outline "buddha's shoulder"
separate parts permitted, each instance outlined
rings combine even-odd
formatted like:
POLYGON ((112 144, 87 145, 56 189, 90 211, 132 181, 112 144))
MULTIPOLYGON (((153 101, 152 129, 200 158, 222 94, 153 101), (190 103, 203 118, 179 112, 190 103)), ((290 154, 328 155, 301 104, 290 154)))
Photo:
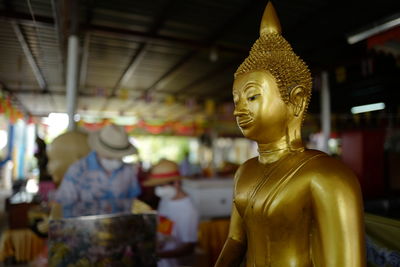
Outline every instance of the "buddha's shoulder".
POLYGON ((305 150, 303 156, 307 159, 305 164, 300 168, 297 174, 299 176, 311 178, 314 183, 328 183, 333 184, 350 183, 354 183, 358 181, 352 170, 347 166, 340 160, 330 156, 320 151, 314 150, 305 150))
POLYGON ((240 165, 239 169, 242 168, 242 169, 249 168, 254 168, 252 167, 260 165, 258 158, 258 156, 251 158, 246 161, 240 165))
POLYGON ((235 180, 237 180, 241 177, 243 176, 247 176, 247 175, 250 171, 251 173, 260 169, 261 165, 258 160, 258 157, 254 157, 249 159, 240 165, 235 174, 235 180))
POLYGON ((340 160, 326 154, 326 153, 316 150, 306 150, 301 153, 299 160, 305 162, 304 166, 302 168, 303 171, 308 171, 317 170, 317 171, 325 174, 326 170, 329 173, 336 171, 350 171, 348 167, 340 160))
POLYGON ((257 156, 252 158, 251 158, 246 161, 240 165, 237 171, 239 173, 250 169, 254 169, 260 167, 261 165, 259 161, 257 156))

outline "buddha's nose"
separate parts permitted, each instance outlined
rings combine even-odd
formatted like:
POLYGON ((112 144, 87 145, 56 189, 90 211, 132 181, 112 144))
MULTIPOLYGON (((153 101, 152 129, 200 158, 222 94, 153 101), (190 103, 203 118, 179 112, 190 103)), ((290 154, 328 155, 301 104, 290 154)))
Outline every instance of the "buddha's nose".
POLYGON ((237 104, 235 107, 233 114, 236 117, 244 116, 248 114, 247 107, 246 109, 245 105, 241 104, 237 104))

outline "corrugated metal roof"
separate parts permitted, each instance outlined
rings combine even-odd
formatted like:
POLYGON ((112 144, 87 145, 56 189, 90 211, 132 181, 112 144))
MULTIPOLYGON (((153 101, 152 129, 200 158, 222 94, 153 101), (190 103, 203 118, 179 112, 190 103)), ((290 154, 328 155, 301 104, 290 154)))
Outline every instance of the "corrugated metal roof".
MULTIPOLYGON (((251 45, 258 36, 258 28, 263 10, 267 1, 231 0, 135 0, 81 0, 76 11, 67 6, 73 1, 61 0, 0 0, 0 82, 17 95, 32 114, 45 114, 52 111, 65 111, 65 76, 69 23, 73 14, 77 14, 79 21, 79 36, 81 44, 79 72, 82 76, 80 80, 78 111, 101 114, 102 110, 119 114, 130 112, 143 115, 147 112, 159 116, 170 113, 179 114, 177 106, 187 113, 184 103, 189 98, 197 98, 197 104, 208 98, 219 100, 230 99, 233 73, 238 65, 247 55, 251 45), (30 65, 13 28, 12 23, 17 23, 42 76, 48 88, 42 88, 30 65), (159 106, 167 95, 173 95, 179 103, 173 108, 167 105, 168 112, 159 106), (211 60, 210 53, 216 53, 218 60, 211 60), (149 104, 145 98, 152 99, 154 103, 149 104)), ((383 17, 400 11, 400 1, 384 0, 374 6, 372 1, 352 2, 345 6, 338 6, 334 2, 310 0, 291 0, 274 3, 281 19, 284 35, 293 45, 295 50, 312 68, 336 64, 332 59, 339 60, 351 56, 352 51, 344 42, 345 33, 383 17)))

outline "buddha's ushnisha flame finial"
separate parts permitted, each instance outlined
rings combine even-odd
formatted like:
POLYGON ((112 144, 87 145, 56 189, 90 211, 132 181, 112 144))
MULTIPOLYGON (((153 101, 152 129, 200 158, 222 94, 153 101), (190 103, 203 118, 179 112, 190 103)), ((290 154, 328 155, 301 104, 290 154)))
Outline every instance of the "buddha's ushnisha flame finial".
POLYGON ((278 16, 277 15, 274 7, 271 1, 269 1, 264 11, 261 22, 260 29, 260 36, 264 33, 276 33, 280 34, 281 32, 281 27, 278 16))

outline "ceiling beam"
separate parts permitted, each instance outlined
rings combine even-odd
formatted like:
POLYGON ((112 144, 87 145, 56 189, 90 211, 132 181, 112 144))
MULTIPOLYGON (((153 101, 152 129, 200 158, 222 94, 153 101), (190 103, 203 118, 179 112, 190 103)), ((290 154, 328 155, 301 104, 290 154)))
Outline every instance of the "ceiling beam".
MULTIPOLYGON (((185 47, 199 50, 202 49, 208 49, 211 47, 210 43, 203 41, 175 37, 156 34, 150 34, 142 32, 132 30, 113 27, 101 25, 90 25, 86 30, 91 32, 110 36, 127 38, 137 42, 151 43, 185 47)), ((217 46, 222 50, 227 53, 235 54, 248 52, 248 47, 243 47, 232 45, 222 44, 217 46)))
MULTIPOLYGON (((150 34, 146 32, 141 32, 132 30, 100 25, 88 25, 82 24, 80 28, 91 33, 97 33, 109 36, 115 36, 121 38, 121 37, 131 39, 137 42, 163 44, 178 45, 185 47, 196 49, 210 49, 211 45, 207 42, 190 39, 180 38, 155 34, 150 34)), ((0 8, 0 19, 8 21, 17 21, 23 24, 33 25, 32 17, 28 14, 16 12, 10 13, 0 8)), ((232 45, 218 45, 221 51, 233 54, 242 54, 248 52, 248 48, 232 45)), ((48 27, 53 28, 55 23, 53 18, 44 16, 35 16, 36 26, 48 27)))
MULTIPOLYGON (((129 63, 122 73, 120 77, 117 81, 110 94, 111 96, 115 96, 118 90, 127 83, 137 69, 146 54, 150 44, 146 42, 142 42, 139 46, 135 53, 132 57, 129 63)), ((167 14, 172 5, 172 0, 165 0, 156 17, 152 24, 149 28, 147 32, 150 35, 155 35, 164 24, 167 18, 167 14)), ((108 101, 104 104, 103 109, 107 109, 108 101)))
MULTIPOLYGON (((239 18, 249 11, 257 1, 250 1, 243 5, 239 12, 238 12, 224 23, 216 30, 203 42, 203 47, 201 48, 207 47, 208 49, 220 38, 222 34, 226 32, 240 22, 239 18)), ((144 94, 149 94, 153 91, 157 90, 160 84, 166 81, 169 77, 173 75, 177 72, 186 64, 191 60, 202 50, 198 46, 197 48, 188 52, 175 64, 166 72, 154 83, 150 87, 145 90, 144 94)), ((246 49, 241 49, 240 54, 243 54, 243 52, 248 51, 247 47, 246 49)), ((129 103, 123 111, 125 111, 131 107, 129 103)), ((227 51, 227 48, 219 46, 221 50, 227 51)), ((136 100, 135 98, 132 102, 132 105, 136 100)))
MULTIPOLYGON (((112 91, 110 95, 115 95, 117 91, 120 87, 125 85, 130 78, 132 76, 143 59, 150 45, 148 42, 144 42, 140 44, 135 55, 131 59, 128 65, 117 82, 112 91)), ((167 18, 168 11, 171 9, 172 4, 172 0, 165 0, 156 17, 152 24, 149 28, 147 32, 150 35, 155 35, 160 29, 164 24, 167 18)))
MULTIPOLYGON (((250 1, 243 5, 239 12, 238 12, 224 23, 207 38, 203 43, 207 44, 208 49, 220 38, 222 34, 226 32, 240 22, 238 18, 242 17, 245 13, 249 11, 255 2, 256 1, 250 1)), ((159 79, 151 86, 145 90, 148 92, 153 90, 157 90, 157 86, 165 80, 171 75, 180 70, 184 65, 195 57, 200 51, 192 50, 185 54, 180 61, 171 68, 159 79)), ((222 51, 226 48, 221 48, 222 51)))
POLYGON ((78 91, 80 91, 79 89, 83 89, 85 87, 86 83, 88 66, 89 51, 90 43, 90 33, 88 32, 85 34, 83 47, 82 52, 82 56, 80 70, 79 79, 80 77, 79 86, 78 91))
POLYGON ((177 90, 173 94, 176 96, 183 95, 181 94, 186 95, 190 92, 193 91, 193 88, 198 85, 205 82, 209 82, 210 79, 225 72, 234 66, 236 66, 239 62, 238 60, 234 60, 227 63, 223 64, 217 68, 201 76, 182 88, 177 90))
POLYGON ((122 73, 120 77, 117 81, 115 85, 112 89, 110 94, 111 96, 115 96, 118 90, 127 83, 140 64, 144 57, 146 53, 146 51, 149 45, 147 44, 140 44, 138 49, 129 62, 129 63, 122 73))
MULTIPOLYGON (((0 19, 8 21, 17 21, 22 24, 28 24, 32 26, 34 26, 35 25, 31 15, 27 13, 16 12, 14 11, 10 12, 9 10, 5 9, 0 9, 0 19)), ((54 19, 51 17, 35 15, 35 22, 37 26, 52 28, 54 27, 54 19)))
MULTIPOLYGON (((225 84, 218 88, 213 90, 213 91, 217 93, 213 93, 213 98, 217 101, 223 102, 226 100, 233 101, 233 98, 231 93, 233 81, 232 82, 225 84)), ((211 92, 209 91, 205 91, 207 92, 203 92, 197 97, 200 99, 208 99, 207 95, 211 92)))
MULTIPOLYGON (((54 91, 43 91, 39 88, 25 88, 11 89, 10 87, 6 87, 8 88, 7 90, 15 94, 20 94, 25 95, 29 94, 36 95, 49 95, 60 96, 64 96, 66 95, 65 91, 61 90, 54 91)), ((94 93, 89 93, 81 92, 77 95, 83 97, 105 97, 109 98, 118 99, 118 97, 102 96, 98 96, 94 93)), ((139 91, 138 94, 142 94, 142 91, 139 91)))
MULTIPOLYGON (((30 88, 31 89, 26 89, 22 88, 22 89, 19 88, 18 90, 14 90, 10 89, 8 90, 14 94, 29 95, 44 95, 61 96, 65 96, 67 92, 63 91, 43 91, 39 88, 34 89, 30 88)), ((80 92, 78 95, 78 96, 83 97, 97 97, 95 96, 97 95, 88 93, 80 92)))
POLYGON ((43 91, 47 91, 48 88, 47 83, 34 57, 25 37, 20 27, 17 23, 18 22, 14 22, 13 21, 12 26, 23 51, 28 62, 40 87, 43 91))
POLYGON ((59 50, 61 62, 60 66, 61 70, 62 83, 65 84, 65 52, 64 54, 65 48, 65 37, 63 33, 62 26, 62 22, 64 18, 60 11, 60 2, 56 0, 51 0, 52 12, 54 20, 54 28, 56 32, 56 38, 59 50))
POLYGON ((123 113, 130 109, 132 105, 134 105, 137 100, 145 98, 149 98, 147 97, 158 88, 155 88, 164 81, 165 81, 167 77, 171 76, 174 73, 180 68, 181 68, 183 64, 187 63, 190 58, 197 52, 195 51, 191 51, 188 53, 184 55, 186 56, 183 57, 173 66, 165 73, 151 86, 143 91, 143 92, 139 97, 132 99, 132 101, 122 109, 123 113))
MULTIPOLYGON (((91 34, 90 32, 86 32, 85 34, 82 52, 80 71, 80 75, 79 76, 80 80, 79 82, 78 93, 81 89, 85 88, 86 82, 87 77, 88 63, 90 48, 90 44, 91 34)), ((93 17, 93 10, 95 6, 95 1, 97 0, 89 0, 86 7, 86 14, 85 27, 88 27, 92 21, 93 17)))
POLYGON ((148 88, 144 91, 147 93, 158 90, 158 85, 159 85, 166 80, 176 72, 183 66, 191 60, 197 53, 197 51, 193 51, 193 50, 187 53, 175 64, 166 72, 154 83, 148 88))

